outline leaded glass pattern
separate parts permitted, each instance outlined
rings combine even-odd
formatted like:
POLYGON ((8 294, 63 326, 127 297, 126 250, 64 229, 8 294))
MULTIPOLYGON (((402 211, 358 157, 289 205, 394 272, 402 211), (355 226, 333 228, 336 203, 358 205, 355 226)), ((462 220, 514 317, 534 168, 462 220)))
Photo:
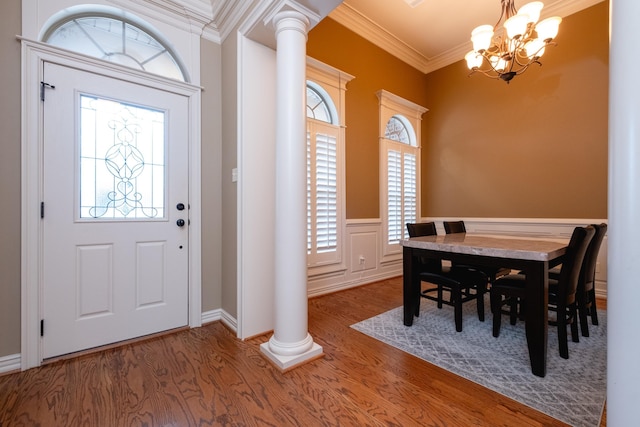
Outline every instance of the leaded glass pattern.
POLYGON ((333 123, 331 113, 327 105, 327 103, 321 94, 313 88, 307 84, 307 107, 306 109, 308 118, 311 118, 328 123, 333 123))
POLYGON ((161 42, 142 29, 130 23, 115 18, 103 16, 74 17, 63 23, 50 32, 45 41, 49 44, 115 63, 146 71, 167 77, 185 81, 184 74, 169 49, 161 42))
POLYGON ((403 122, 398 116, 393 116, 387 123, 385 130, 385 138, 407 144, 411 144, 410 135, 406 125, 403 122))
POLYGON ((80 219, 163 219, 165 214, 165 112, 87 95, 80 95, 80 178, 79 182, 80 202, 80 219))

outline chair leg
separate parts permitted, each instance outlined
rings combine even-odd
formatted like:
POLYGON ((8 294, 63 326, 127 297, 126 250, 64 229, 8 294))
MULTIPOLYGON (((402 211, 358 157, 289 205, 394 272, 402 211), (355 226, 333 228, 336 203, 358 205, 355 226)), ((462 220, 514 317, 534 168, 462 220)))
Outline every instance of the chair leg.
POLYGON ((578 313, 580 324, 580 329, 583 337, 589 337, 588 318, 587 320, 588 303, 586 300, 586 295, 582 295, 577 301, 578 307, 578 313))
POLYGON ((502 296, 496 292, 492 291, 490 295, 491 310, 493 314, 493 336, 498 337, 500 332, 501 322, 501 310, 502 296))
POLYGON ((514 326, 517 322, 518 314, 519 298, 511 296, 509 302, 510 312, 510 324, 514 326))
POLYGON ((458 287, 458 289, 451 289, 452 300, 454 307, 454 314, 456 331, 461 333, 462 329, 462 301, 461 303, 462 297, 461 291, 458 287))
POLYGON ((593 289, 589 291, 589 295, 591 316, 591 320, 593 325, 598 325, 598 318, 597 313, 596 300, 595 289, 593 289))
POLYGON ((566 307, 558 306, 557 311, 557 328, 559 348, 559 352, 561 357, 565 359, 569 359, 568 348, 567 330, 566 319, 566 307))
POLYGON ((478 285, 477 290, 476 300, 477 306, 478 317, 480 321, 484 322, 485 318, 484 314, 484 297, 485 291, 484 286, 478 285))
POLYGON ((443 287, 440 285, 438 285, 437 292, 437 306, 440 310, 441 309, 443 305, 442 300, 443 302, 443 287))
POLYGON ((570 317, 569 317, 572 321, 570 326, 571 328, 572 341, 575 342, 579 342, 578 324, 577 313, 577 308, 574 303, 574 305, 569 308, 570 317))

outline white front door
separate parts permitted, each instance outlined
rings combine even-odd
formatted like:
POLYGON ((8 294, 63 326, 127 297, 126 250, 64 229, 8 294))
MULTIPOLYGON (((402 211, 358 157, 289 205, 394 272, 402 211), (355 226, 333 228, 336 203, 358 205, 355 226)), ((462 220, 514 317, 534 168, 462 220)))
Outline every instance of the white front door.
POLYGON ((44 61, 45 98, 43 112, 43 220, 42 311, 43 319, 42 356, 48 358, 187 325, 188 321, 188 113, 188 97, 181 95, 44 61))

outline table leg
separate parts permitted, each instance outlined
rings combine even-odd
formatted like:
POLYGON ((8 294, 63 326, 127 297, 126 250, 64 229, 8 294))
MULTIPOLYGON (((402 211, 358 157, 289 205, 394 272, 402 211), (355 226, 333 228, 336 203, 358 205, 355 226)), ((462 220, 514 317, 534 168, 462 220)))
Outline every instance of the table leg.
POLYGON ((412 325, 417 303, 419 303, 420 293, 420 282, 418 268, 417 270, 418 265, 414 258, 413 249, 409 247, 403 247, 403 303, 404 325, 408 327, 412 325))
POLYGON ((534 375, 541 377, 546 376, 546 365, 548 330, 548 262, 536 262, 526 269, 526 295, 525 324, 526 334, 532 371, 534 375))

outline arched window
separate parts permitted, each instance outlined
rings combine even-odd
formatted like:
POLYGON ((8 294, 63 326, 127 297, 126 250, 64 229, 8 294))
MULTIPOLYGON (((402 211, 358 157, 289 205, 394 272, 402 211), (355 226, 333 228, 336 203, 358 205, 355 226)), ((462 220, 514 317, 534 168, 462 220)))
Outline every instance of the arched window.
POLYGON ((330 110, 336 110, 332 102, 327 102, 328 95, 326 93, 320 86, 310 81, 307 84, 307 88, 306 92, 307 96, 307 117, 313 119, 332 124, 335 124, 330 110))
POLYGON ((346 83, 350 77, 339 71, 313 60, 309 59, 307 74, 308 78, 306 92, 307 110, 307 235, 308 265, 314 274, 330 273, 340 268, 343 250, 342 233, 344 218, 344 105, 339 104, 344 101, 344 94, 346 83))
POLYGON ((385 238, 383 248, 383 256, 396 255, 402 252, 398 244, 402 239, 408 237, 405 224, 409 222, 416 222, 419 218, 419 175, 420 129, 421 117, 426 109, 385 91, 379 91, 378 96, 380 100, 380 139, 381 157, 380 171, 384 184, 381 188, 381 211, 383 219, 385 238))
POLYGON ((391 140, 407 144, 413 145, 410 136, 414 136, 415 140, 415 132, 413 132, 413 129, 406 119, 402 116, 395 115, 391 117, 387 123, 385 130, 385 138, 391 140))
POLYGON ((187 82, 187 75, 169 46, 159 36, 155 36, 151 30, 143 27, 141 23, 130 21, 104 13, 95 13, 89 14, 85 12, 69 16, 51 26, 44 35, 43 41, 52 45, 118 64, 187 82))

